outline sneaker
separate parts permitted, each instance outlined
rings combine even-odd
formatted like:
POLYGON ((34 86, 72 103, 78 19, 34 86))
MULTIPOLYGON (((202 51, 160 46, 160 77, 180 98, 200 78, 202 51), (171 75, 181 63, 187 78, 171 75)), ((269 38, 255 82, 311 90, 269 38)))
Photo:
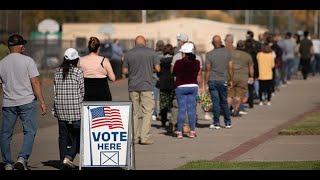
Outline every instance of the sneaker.
POLYGON ((142 141, 141 140, 140 145, 152 145, 154 142, 152 140, 148 140, 146 141, 142 141))
POLYGON ((13 170, 14 168, 12 164, 6 164, 4 168, 4 170, 13 170))
POLYGON ((259 106, 263 106, 263 102, 261 100, 259 103, 259 106))
POLYGON ((190 131, 189 136, 191 138, 195 138, 196 136, 196 135, 195 131, 190 131))
POLYGON ((183 136, 182 132, 177 131, 179 132, 175 133, 177 134, 177 138, 180 139, 184 138, 183 137, 183 136))
POLYGON ((271 106, 271 102, 267 102, 267 105, 270 106, 271 106))
POLYGON ((157 119, 156 115, 152 115, 152 120, 154 121, 158 120, 157 119))
POLYGON ((209 126, 209 129, 220 129, 222 127, 212 124, 209 126))
POLYGON ((17 161, 14 166, 14 169, 21 170, 28 170, 27 166, 27 162, 26 161, 23 157, 19 157, 17 161))
POLYGON ((75 166, 72 162, 72 161, 67 158, 64 158, 63 163, 64 166, 70 168, 71 169, 75 169, 75 166))
POLYGON ((227 129, 229 129, 233 126, 229 125, 226 125, 225 128, 227 129))
POLYGON ((244 115, 248 114, 248 112, 246 111, 239 111, 239 114, 244 115))

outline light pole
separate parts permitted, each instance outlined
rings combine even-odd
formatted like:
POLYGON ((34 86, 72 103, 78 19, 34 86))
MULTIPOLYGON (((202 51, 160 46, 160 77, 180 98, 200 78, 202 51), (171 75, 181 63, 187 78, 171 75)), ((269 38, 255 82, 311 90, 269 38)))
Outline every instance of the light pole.
POLYGON ((142 10, 142 22, 144 25, 147 21, 147 10, 142 10))

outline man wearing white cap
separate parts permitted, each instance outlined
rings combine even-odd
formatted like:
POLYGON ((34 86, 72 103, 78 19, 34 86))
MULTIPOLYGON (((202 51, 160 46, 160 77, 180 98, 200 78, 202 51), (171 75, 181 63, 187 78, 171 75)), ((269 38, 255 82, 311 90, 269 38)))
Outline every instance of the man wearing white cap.
POLYGON ((64 60, 60 66, 61 67, 56 68, 54 79, 54 107, 53 111, 58 120, 59 132, 59 142, 60 160, 62 164, 62 168, 74 169, 76 167, 72 162, 76 155, 79 151, 80 143, 81 107, 82 102, 84 97, 84 76, 82 71, 77 65, 80 58, 77 51, 72 48, 70 48, 65 51, 64 60), (68 142, 71 141, 71 147, 67 149, 68 142))
POLYGON ((13 34, 8 39, 8 46, 11 53, 2 59, 0 62, 0 82, 2 85, 3 93, 2 122, 0 138, 2 156, 5 166, 5 170, 13 170, 13 168, 21 170, 27 170, 27 160, 31 154, 36 133, 37 127, 36 123, 37 107, 36 102, 38 101, 42 111, 42 115, 46 115, 47 108, 43 98, 40 83, 37 77, 39 74, 35 61, 31 58, 23 54, 25 48, 24 46, 27 42, 20 34, 13 34), (13 167, 13 162, 11 156, 11 142, 17 118, 19 116, 22 123, 24 137, 22 146, 20 152, 19 151, 17 161, 13 167))

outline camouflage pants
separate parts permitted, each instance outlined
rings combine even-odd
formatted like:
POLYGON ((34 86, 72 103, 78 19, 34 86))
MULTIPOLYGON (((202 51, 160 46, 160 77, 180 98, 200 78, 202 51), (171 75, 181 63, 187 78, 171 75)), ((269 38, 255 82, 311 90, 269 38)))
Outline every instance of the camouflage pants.
POLYGON ((160 90, 160 111, 165 108, 168 107, 166 108, 171 109, 173 105, 172 104, 174 96, 174 91, 172 90, 160 90))

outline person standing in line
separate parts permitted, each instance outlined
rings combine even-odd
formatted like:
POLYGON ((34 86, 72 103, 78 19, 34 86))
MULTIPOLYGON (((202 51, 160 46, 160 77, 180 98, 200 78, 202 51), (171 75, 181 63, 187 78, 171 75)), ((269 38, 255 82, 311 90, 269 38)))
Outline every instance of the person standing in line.
POLYGON ((120 82, 120 81, 122 78, 122 66, 123 52, 123 48, 121 47, 119 39, 115 39, 112 44, 112 55, 110 61, 110 62, 112 66, 113 71, 114 69, 114 73, 116 78, 116 82, 120 82))
POLYGON ((3 100, 2 117, 3 119, 1 129, 1 149, 3 162, 5 163, 5 170, 11 170, 15 169, 20 170, 28 170, 27 165, 27 161, 31 154, 37 129, 36 119, 37 113, 36 114, 37 107, 36 102, 38 101, 42 111, 42 115, 45 115, 48 110, 43 97, 39 79, 38 80, 39 73, 35 61, 31 58, 23 54, 25 50, 25 45, 27 42, 20 34, 13 34, 8 39, 8 46, 11 53, 0 61, 0 81, 3 91, 3 100), (17 161, 14 165, 11 156, 11 142, 17 118, 19 116, 22 123, 24 136, 23 143, 19 153, 17 161))
POLYGON ((60 160, 62 164, 62 169, 67 168, 75 169, 75 166, 72 162, 76 155, 79 151, 80 147, 80 136, 81 114, 81 104, 83 100, 84 94, 84 80, 83 73, 81 69, 77 67, 78 62, 80 58, 77 51, 72 48, 70 48, 65 51, 63 63, 56 69, 54 79, 54 116, 58 118, 59 134, 59 144, 60 160), (71 147, 67 149, 68 142, 70 138, 71 142, 71 147))
POLYGON ((232 114, 232 116, 236 117, 240 116, 240 106, 242 99, 246 97, 245 96, 246 92, 247 92, 248 82, 253 82, 253 75, 254 71, 253 66, 253 62, 251 56, 246 52, 245 51, 245 45, 244 41, 240 40, 237 44, 237 49, 233 52, 232 56, 233 62, 234 80, 233 87, 229 89, 228 94, 228 99, 227 97, 229 109, 231 107, 233 98, 235 99, 235 104, 234 111, 232 114), (248 77, 249 74, 249 79, 248 77))
POLYGON ((295 54, 296 44, 294 40, 293 41, 291 32, 287 32, 285 36, 284 44, 285 46, 285 52, 286 64, 285 75, 287 84, 290 84, 291 80, 291 77, 293 72, 294 62, 295 54))
MULTIPOLYGON (((152 120, 156 121, 159 114, 160 114, 159 111, 158 107, 159 97, 159 87, 157 87, 157 82, 159 81, 159 77, 158 77, 156 72, 153 72, 153 91, 154 105, 154 111, 152 116, 152 120)), ((156 53, 159 57, 160 59, 163 58, 164 54, 164 52, 163 54, 165 44, 164 41, 160 40, 159 39, 156 43, 156 50, 155 48, 156 53)))
POLYGON ((173 75, 176 76, 176 82, 175 80, 176 89, 175 91, 179 108, 178 115, 177 138, 181 139, 183 136, 182 131, 185 120, 186 112, 188 115, 190 130, 189 137, 192 138, 196 137, 195 127, 196 125, 196 100, 198 92, 199 84, 200 86, 200 92, 202 92, 202 81, 198 82, 198 77, 201 76, 200 62, 196 58, 194 51, 194 47, 192 43, 185 43, 180 50, 182 53, 183 58, 175 63, 173 70, 173 75))
POLYGON ((301 56, 300 65, 301 63, 301 69, 304 81, 305 80, 307 80, 308 75, 310 71, 311 66, 310 64, 311 58, 313 54, 313 46, 312 41, 308 39, 309 32, 308 31, 304 31, 304 39, 300 41, 299 51, 301 56))
POLYGON ((151 122, 153 111, 154 103, 152 95, 152 85, 153 71, 160 72, 160 59, 157 55, 153 49, 146 47, 146 39, 140 35, 135 38, 135 47, 130 50, 125 54, 123 64, 123 74, 128 74, 128 88, 130 99, 132 102, 133 109, 134 131, 134 143, 139 143, 142 145, 150 145, 154 143, 151 139, 151 122), (140 133, 140 125, 138 117, 141 106, 142 110, 142 128, 140 133))
POLYGON ((245 47, 246 47, 245 51, 249 53, 251 56, 253 60, 254 66, 254 82, 252 83, 248 83, 248 91, 249 95, 248 100, 249 108, 253 108, 254 104, 253 106, 254 98, 259 96, 259 83, 258 79, 259 73, 258 65, 256 57, 258 52, 261 50, 261 44, 257 41, 254 38, 254 34, 253 32, 249 30, 246 35, 245 47))
POLYGON ((259 105, 262 106, 263 104, 263 95, 266 94, 267 96, 267 105, 270 106, 271 106, 271 93, 273 73, 272 70, 274 68, 275 64, 274 56, 273 56, 271 48, 269 44, 263 44, 262 47, 262 51, 257 54, 257 58, 259 70, 259 78, 258 76, 259 82, 259 98, 260 102, 259 105))
POLYGON ((108 80, 115 81, 115 76, 111 65, 108 59, 104 57, 98 55, 100 48, 100 42, 98 38, 94 37, 90 37, 88 44, 89 54, 85 56, 80 58, 78 67, 82 69, 84 74, 84 78, 85 90, 84 101, 112 101, 112 97, 108 83, 108 80))
POLYGON ((207 53, 205 62, 206 66, 205 79, 206 90, 209 90, 213 104, 212 108, 214 117, 213 118, 213 123, 208 127, 211 129, 221 129, 220 122, 220 109, 221 107, 223 112, 224 118, 225 128, 232 128, 231 124, 230 111, 228 107, 227 99, 227 95, 228 89, 233 87, 233 65, 232 56, 230 52, 227 48, 223 47, 222 44, 221 37, 217 35, 212 37, 212 42, 214 49, 207 53))
POLYGON ((313 76, 317 74, 315 73, 319 73, 320 75, 320 40, 318 39, 316 34, 313 34, 312 36, 312 40, 314 53, 313 58, 314 60, 312 62, 312 74, 313 76))
POLYGON ((168 44, 164 46, 164 56, 161 58, 160 63, 161 70, 157 75, 159 76, 158 87, 160 90, 160 105, 161 125, 162 127, 166 127, 166 123, 168 120, 167 116, 172 107, 172 103, 174 95, 174 79, 170 69, 173 56, 173 46, 170 44, 168 44))

